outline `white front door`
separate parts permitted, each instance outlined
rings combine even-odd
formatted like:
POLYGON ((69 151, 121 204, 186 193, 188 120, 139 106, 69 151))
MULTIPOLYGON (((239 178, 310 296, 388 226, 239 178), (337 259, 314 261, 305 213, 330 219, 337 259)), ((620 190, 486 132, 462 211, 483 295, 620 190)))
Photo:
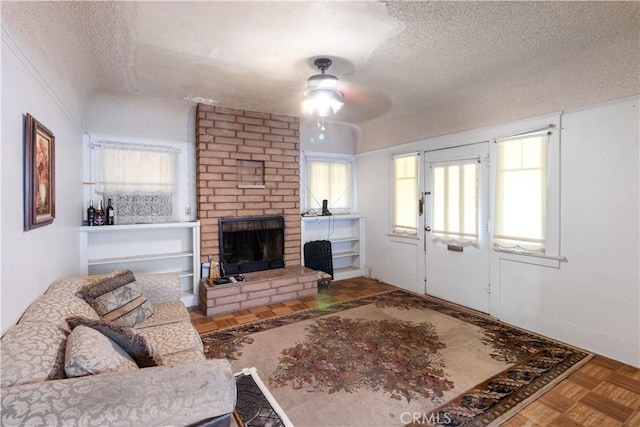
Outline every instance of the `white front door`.
POLYGON ((425 152, 425 209, 426 293, 442 299, 488 313, 490 300, 489 275, 489 189, 489 142, 485 142, 458 147, 425 152))

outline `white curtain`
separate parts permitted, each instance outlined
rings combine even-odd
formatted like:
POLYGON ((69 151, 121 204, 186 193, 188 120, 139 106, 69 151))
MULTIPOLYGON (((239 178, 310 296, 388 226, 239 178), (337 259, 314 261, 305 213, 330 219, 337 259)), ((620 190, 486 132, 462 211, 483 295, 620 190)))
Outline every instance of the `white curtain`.
POLYGON ((91 145, 94 155, 94 179, 96 193, 102 195, 105 200, 111 199, 115 207, 118 224, 168 222, 177 220, 176 197, 179 150, 167 147, 159 146, 110 142, 102 142, 91 145))
POLYGON ((307 158, 306 164, 307 196, 306 205, 307 209, 312 209, 319 210, 322 206, 322 200, 326 199, 328 202, 328 207, 332 214, 351 213, 352 209, 352 165, 351 161, 344 159, 311 159, 307 158))
POLYGON ((418 186, 419 156, 416 152, 412 154, 393 157, 394 181, 393 221, 392 232, 396 234, 413 235, 417 235, 418 219, 418 186))
POLYGON ((431 166, 433 174, 433 181, 432 198, 433 202, 432 213, 432 235, 434 239, 446 242, 467 243, 476 246, 478 238, 478 159, 470 159, 466 161, 446 164, 435 164, 431 166))
POLYGON ((526 135, 496 141, 497 146, 493 247, 544 253, 546 240, 547 158, 547 148, 550 134, 546 133, 526 135))

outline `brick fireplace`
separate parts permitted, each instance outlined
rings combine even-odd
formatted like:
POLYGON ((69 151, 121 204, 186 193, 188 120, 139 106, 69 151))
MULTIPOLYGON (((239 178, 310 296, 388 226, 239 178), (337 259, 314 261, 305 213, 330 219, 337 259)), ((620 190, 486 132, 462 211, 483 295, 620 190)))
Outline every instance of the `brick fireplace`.
POLYGON ((196 179, 198 203, 198 215, 201 225, 201 262, 205 261, 210 254, 215 261, 220 261, 219 242, 220 219, 256 217, 284 217, 284 260, 285 268, 246 274, 246 282, 235 284, 211 286, 201 282, 199 294, 199 308, 208 316, 315 295, 317 291, 317 274, 301 265, 300 175, 299 118, 266 113, 198 104, 196 118, 196 179))
POLYGON ((283 216, 285 221, 284 260, 286 266, 301 266, 300 205, 299 164, 300 160, 299 137, 299 119, 294 117, 198 104, 196 118, 196 176, 198 204, 198 217, 201 223, 201 262, 206 261, 208 255, 212 255, 214 260, 219 260, 219 219, 233 217, 272 216, 283 216))

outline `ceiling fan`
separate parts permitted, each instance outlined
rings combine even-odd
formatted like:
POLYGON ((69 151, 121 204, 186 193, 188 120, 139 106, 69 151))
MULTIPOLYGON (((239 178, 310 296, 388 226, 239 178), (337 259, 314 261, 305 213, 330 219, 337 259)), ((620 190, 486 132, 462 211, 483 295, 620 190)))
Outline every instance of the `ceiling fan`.
MULTIPOLYGON (((359 122, 378 116, 388 110, 390 102, 385 96, 366 89, 352 82, 346 82, 327 72, 334 60, 324 56, 314 59, 313 64, 320 72, 315 74, 308 78, 302 107, 305 114, 316 117, 316 123, 319 128, 324 131, 324 121, 326 117, 334 116, 340 112, 340 121, 359 122)), ((348 61, 342 60, 344 62, 352 66, 348 61)))
POLYGON ((325 73, 332 63, 332 59, 321 57, 314 60, 314 65, 320 70, 320 74, 313 74, 307 81, 307 88, 304 94, 305 99, 302 104, 304 112, 308 114, 317 114, 317 125, 324 131, 324 118, 332 114, 338 113, 344 105, 342 101, 343 97, 343 93, 338 89, 338 78, 334 75, 325 73))

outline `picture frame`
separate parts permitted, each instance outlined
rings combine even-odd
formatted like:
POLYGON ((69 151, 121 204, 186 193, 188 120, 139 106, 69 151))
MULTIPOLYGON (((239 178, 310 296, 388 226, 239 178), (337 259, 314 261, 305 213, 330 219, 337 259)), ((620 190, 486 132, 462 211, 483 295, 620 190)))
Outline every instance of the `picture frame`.
POLYGON ((24 231, 51 224, 55 217, 55 137, 51 131, 27 112, 25 116, 24 163, 24 231))

